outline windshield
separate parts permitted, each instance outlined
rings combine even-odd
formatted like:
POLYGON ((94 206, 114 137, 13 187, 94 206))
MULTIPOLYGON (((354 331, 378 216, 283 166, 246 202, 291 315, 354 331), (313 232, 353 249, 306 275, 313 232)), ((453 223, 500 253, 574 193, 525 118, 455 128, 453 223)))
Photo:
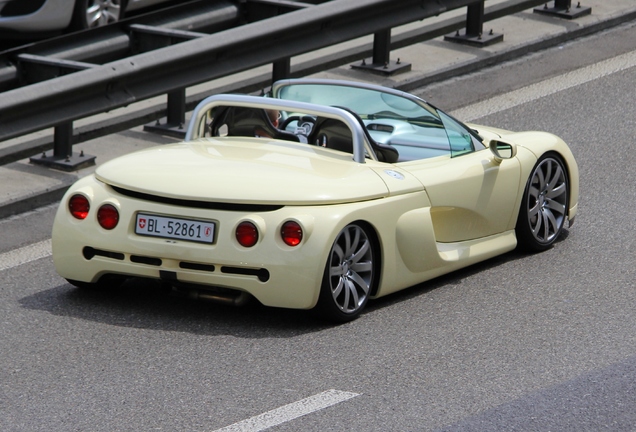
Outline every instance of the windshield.
POLYGON ((355 84, 340 85, 335 83, 322 83, 292 82, 278 88, 277 98, 328 106, 346 108, 354 112, 361 118, 370 137, 377 143, 389 146, 399 152, 399 162, 447 155, 453 157, 484 148, 478 136, 468 128, 419 98, 403 93, 375 87, 370 88, 355 84))
POLYGON ((433 121, 439 123, 439 119, 436 118, 435 111, 432 107, 423 107, 412 101, 403 97, 368 89, 334 85, 314 84, 287 85, 280 90, 278 98, 324 105, 349 108, 354 111, 363 119, 378 119, 383 118, 399 120, 405 120, 411 122, 420 122, 433 121))

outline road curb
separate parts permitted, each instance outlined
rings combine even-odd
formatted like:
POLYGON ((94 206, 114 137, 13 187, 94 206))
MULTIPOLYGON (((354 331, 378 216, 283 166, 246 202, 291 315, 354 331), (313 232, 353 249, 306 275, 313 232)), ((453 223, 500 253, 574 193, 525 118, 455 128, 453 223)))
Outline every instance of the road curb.
POLYGON ((70 178, 61 185, 57 185, 40 192, 36 192, 24 197, 9 201, 0 206, 0 220, 16 215, 30 211, 40 207, 55 203, 60 201, 67 190, 74 182, 76 178, 70 178))
POLYGON ((407 91, 466 74, 507 61, 513 60, 528 54, 551 48, 570 41, 597 33, 636 20, 636 6, 633 10, 610 18, 559 34, 546 37, 521 46, 515 47, 509 50, 458 64, 448 68, 437 71, 435 73, 405 81, 395 87, 401 90, 407 91))

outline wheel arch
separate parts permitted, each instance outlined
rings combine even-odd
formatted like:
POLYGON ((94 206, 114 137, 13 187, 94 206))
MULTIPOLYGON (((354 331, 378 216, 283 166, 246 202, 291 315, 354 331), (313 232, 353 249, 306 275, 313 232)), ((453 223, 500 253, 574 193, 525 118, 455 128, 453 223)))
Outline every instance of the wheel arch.
POLYGON ((579 172, 578 165, 571 150, 564 140, 553 134, 546 132, 521 132, 507 135, 503 138, 510 140, 533 154, 535 159, 531 164, 524 166, 522 171, 527 174, 522 182, 522 190, 524 190, 528 177, 539 159, 550 153, 556 154, 563 163, 566 168, 569 183, 568 206, 568 218, 571 222, 576 215, 578 207, 579 189, 579 172))
POLYGON ((331 245, 326 259, 317 302, 313 310, 321 317, 330 321, 341 323, 356 319, 377 290, 380 279, 379 275, 382 270, 381 261, 381 251, 378 230, 366 219, 352 219, 341 220, 334 235, 329 237, 331 245), (371 269, 363 263, 370 259, 372 263, 371 269), (363 264, 359 269, 353 269, 357 262, 363 264), (370 250, 365 248, 366 239, 370 244, 370 250), (364 274, 370 274, 370 280, 365 278, 364 274), (352 231, 356 231, 356 236, 350 236, 352 231), (354 255, 347 255, 352 251, 354 255), (337 261, 333 262, 334 257, 337 261), (334 270, 333 274, 330 269, 334 270))
MULTIPOLYGON (((565 221, 571 220, 569 216, 572 202, 571 193, 572 193, 571 168, 567 163, 567 158, 558 151, 549 150, 540 155, 535 162, 525 183, 521 203, 519 207, 515 230, 515 234, 518 242, 517 249, 531 253, 544 251, 552 247, 565 226, 565 221), (530 198, 530 184, 534 184, 536 172, 548 161, 553 161, 560 166, 564 182, 567 187, 562 205, 564 206, 561 223, 556 221, 560 218, 558 208, 556 212, 550 209, 551 205, 547 205, 543 209, 543 194, 556 190, 552 184, 548 190, 549 182, 535 189, 536 197, 530 198), (529 215, 529 207, 536 208, 542 206, 536 212, 534 223, 529 215), (548 217, 545 212, 550 214, 549 218, 554 223, 548 223, 548 217), (554 225, 554 233, 550 227, 554 225), (531 201, 535 203, 530 206, 531 201), (556 224, 560 225, 557 229, 556 224)), ((552 199, 558 201, 559 195, 555 195, 552 199)))
POLYGON ((568 202, 568 219, 571 225, 575 217, 578 206, 579 186, 579 175, 578 166, 573 157, 568 158, 561 153, 555 152, 560 158, 566 168, 566 172, 568 180, 568 185, 569 187, 567 200, 568 202))
MULTIPOLYGON (((528 173, 531 173, 538 161, 546 157, 553 156, 559 159, 565 167, 565 172, 568 181, 567 212, 567 217, 571 224, 576 215, 578 207, 579 187, 579 174, 578 165, 570 149, 565 144, 561 146, 548 149, 542 153, 536 155, 536 160, 533 166, 529 169, 528 173)), ((525 190, 525 185, 528 180, 528 176, 526 176, 523 186, 523 190, 525 190)))

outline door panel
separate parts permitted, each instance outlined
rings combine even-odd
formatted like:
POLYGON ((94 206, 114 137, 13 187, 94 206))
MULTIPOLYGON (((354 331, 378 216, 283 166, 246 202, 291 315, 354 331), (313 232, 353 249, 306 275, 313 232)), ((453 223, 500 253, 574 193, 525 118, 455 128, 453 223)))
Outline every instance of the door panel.
POLYGON ((455 242, 483 237, 503 232, 511 228, 510 223, 513 214, 519 188, 520 168, 518 161, 514 158, 497 163, 489 150, 483 150, 456 157, 441 157, 406 163, 402 167, 415 175, 424 185, 432 204, 431 213, 437 242, 455 242))

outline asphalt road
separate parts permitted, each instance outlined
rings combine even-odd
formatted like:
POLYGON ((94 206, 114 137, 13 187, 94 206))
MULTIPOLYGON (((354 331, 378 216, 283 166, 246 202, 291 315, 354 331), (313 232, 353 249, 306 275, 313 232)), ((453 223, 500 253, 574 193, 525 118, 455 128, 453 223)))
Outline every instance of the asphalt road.
POLYGON ((636 68, 633 64, 636 28, 634 24, 417 92, 440 106, 455 110, 467 105, 476 122, 516 130, 539 129, 558 134, 570 144, 580 166, 581 186, 579 216, 562 241, 549 251, 534 255, 511 253, 371 303, 360 319, 342 326, 327 326, 302 312, 254 307, 239 309, 175 298, 152 284, 130 283, 116 292, 88 292, 74 289, 55 273, 50 256, 36 259, 48 240, 55 206, 1 221, 0 278, 0 431, 216 431, 220 429, 254 431, 273 424, 276 431, 632 431, 636 426, 636 311, 634 210, 636 206, 634 134, 636 127, 636 68), (512 95, 507 102, 487 100, 502 93, 512 95))

